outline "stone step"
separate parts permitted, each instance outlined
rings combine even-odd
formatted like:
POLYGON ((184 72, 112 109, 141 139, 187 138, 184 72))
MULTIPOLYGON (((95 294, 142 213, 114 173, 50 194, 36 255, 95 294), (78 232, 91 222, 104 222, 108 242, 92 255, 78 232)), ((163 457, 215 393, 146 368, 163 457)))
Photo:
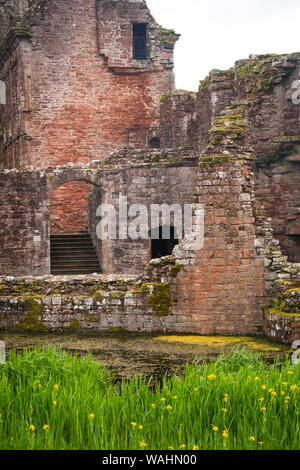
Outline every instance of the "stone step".
POLYGON ((57 275, 64 274, 81 274, 98 273, 101 271, 96 251, 94 247, 89 233, 84 233, 80 234, 73 234, 51 235, 50 240, 51 266, 51 274, 57 275))

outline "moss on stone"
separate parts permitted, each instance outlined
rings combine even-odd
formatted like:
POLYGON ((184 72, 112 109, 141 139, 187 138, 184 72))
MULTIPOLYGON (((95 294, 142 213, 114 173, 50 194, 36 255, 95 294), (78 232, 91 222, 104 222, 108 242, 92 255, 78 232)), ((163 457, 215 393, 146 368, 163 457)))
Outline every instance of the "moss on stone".
POLYGON ((99 291, 96 291, 94 295, 94 296, 97 300, 97 301, 101 303, 105 300, 105 296, 99 291))
POLYGON ((112 291, 111 293, 110 291, 109 298, 112 299, 117 299, 121 300, 124 299, 125 293, 126 292, 120 291, 112 291))
POLYGON ((45 310, 45 307, 42 301, 42 297, 40 296, 30 296, 27 298, 18 299, 18 306, 22 307, 29 312, 29 314, 36 316, 39 316, 43 314, 45 310))
POLYGON ((226 163, 236 159, 234 156, 226 155, 210 155, 212 156, 207 156, 201 157, 199 161, 199 165, 200 167, 204 166, 220 164, 226 163))
POLYGON ((112 327, 107 330, 111 333, 113 333, 117 334, 126 332, 127 331, 123 328, 119 327, 112 327))
POLYGON ((85 316, 84 320, 89 323, 96 323, 100 322, 100 315, 94 315, 89 314, 85 315, 85 316))
POLYGON ((259 99, 262 95, 271 93, 273 90, 276 83, 281 79, 283 75, 281 70, 273 66, 274 59, 278 55, 271 55, 261 56, 252 59, 244 60, 242 64, 235 68, 237 76, 247 84, 247 98, 255 101, 259 99))
POLYGON ((170 287, 169 283, 143 283, 139 290, 139 293, 143 294, 146 298, 147 305, 151 308, 156 316, 166 316, 170 315, 170 310, 172 303, 170 292, 170 287))
POLYGON ((279 143, 287 143, 300 144, 300 135, 297 135, 293 136, 278 136, 273 138, 273 141, 279 143))
POLYGON ((75 331, 80 329, 80 320, 76 318, 71 318, 70 321, 68 328, 70 330, 75 331))
POLYGON ((18 323, 11 325, 9 329, 22 331, 22 330, 38 332, 39 331, 44 331, 48 329, 48 327, 41 321, 39 319, 36 315, 29 313, 28 312, 18 323))
POLYGON ((265 311, 265 313, 267 313, 271 315, 273 315, 285 317, 298 318, 300 319, 300 313, 288 313, 283 311, 279 308, 267 308, 265 311))
POLYGON ((210 130, 209 146, 213 147, 224 144, 225 140, 229 139, 234 141, 243 142, 250 133, 250 131, 247 123, 243 117, 242 113, 237 111, 243 111, 239 108, 235 109, 231 107, 227 107, 224 114, 217 117, 214 126, 210 130))
POLYGON ((174 264, 176 265, 172 266, 172 270, 177 271, 175 272, 179 272, 182 268, 182 265, 178 264, 174 264))
POLYGON ((24 316, 19 322, 10 326, 11 329, 16 330, 43 331, 48 330, 47 326, 41 321, 39 317, 42 316, 45 310, 45 306, 43 305, 41 296, 31 296, 27 298, 18 299, 17 305, 23 309, 28 312, 24 316))

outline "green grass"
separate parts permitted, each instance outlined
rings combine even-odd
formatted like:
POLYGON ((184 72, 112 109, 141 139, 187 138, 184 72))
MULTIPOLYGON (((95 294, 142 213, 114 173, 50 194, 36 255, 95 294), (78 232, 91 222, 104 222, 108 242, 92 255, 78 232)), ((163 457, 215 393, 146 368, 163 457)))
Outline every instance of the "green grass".
POLYGON ((113 376, 98 363, 94 362, 91 355, 85 356, 80 359, 55 348, 27 350, 22 355, 11 351, 5 365, 0 365, 0 449, 47 449, 134 450, 139 449, 156 450, 181 449, 192 450, 195 446, 200 449, 245 449, 300 450, 299 413, 300 395, 299 390, 300 366, 292 364, 287 358, 282 365, 277 363, 270 365, 260 356, 245 349, 235 348, 226 356, 221 354, 215 363, 195 363, 187 366, 183 375, 165 378, 153 388, 147 380, 138 377, 115 384, 113 376))

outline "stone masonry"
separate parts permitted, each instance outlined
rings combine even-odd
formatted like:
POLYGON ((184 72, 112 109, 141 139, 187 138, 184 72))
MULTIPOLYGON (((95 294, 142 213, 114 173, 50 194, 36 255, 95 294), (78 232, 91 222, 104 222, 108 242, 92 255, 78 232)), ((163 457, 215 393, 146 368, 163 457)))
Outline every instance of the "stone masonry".
POLYGON ((294 99, 294 84, 299 80, 300 54, 254 56, 239 61, 228 71, 214 70, 201 82, 197 93, 174 90, 173 51, 178 36, 173 30, 165 30, 156 23, 143 0, 72 0, 51 0, 19 1, 0 1, 1 21, 0 78, 6 85, 6 105, 1 105, 0 206, 0 326, 7 330, 62 331, 109 331, 194 333, 204 335, 262 335, 287 344, 300 337, 300 243, 299 156, 300 134, 299 106, 294 99), (148 210, 152 204, 192 204, 194 219, 204 210, 203 245, 195 244, 191 231, 187 230, 171 254, 151 260, 151 238, 133 241, 129 238, 101 241, 97 236, 97 207, 102 203, 117 205, 121 194, 126 196, 128 205, 143 203, 148 210), (87 276, 51 276, 50 235, 86 232, 90 233, 103 273, 87 276), (134 24, 144 24, 147 58, 136 60, 133 53, 134 24))

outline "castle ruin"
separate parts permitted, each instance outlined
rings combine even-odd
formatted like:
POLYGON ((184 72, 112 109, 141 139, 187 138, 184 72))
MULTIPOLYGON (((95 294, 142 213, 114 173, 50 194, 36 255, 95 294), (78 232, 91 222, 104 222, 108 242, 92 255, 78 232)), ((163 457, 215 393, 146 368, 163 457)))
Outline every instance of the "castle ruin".
MULTIPOLYGON (((173 51, 179 35, 158 25, 143 0, 0 0, 0 76, 2 95, 0 110, 1 132, 0 165, 0 328, 7 331, 110 331, 117 328, 140 333, 173 332, 206 335, 243 335, 264 336, 288 344, 300 337, 300 125, 299 104, 295 98, 295 84, 299 80, 300 54, 254 56, 238 62, 228 71, 214 70, 200 84, 198 92, 175 90, 173 51), (201 249, 191 246, 190 232, 178 241, 174 220, 170 226, 171 238, 167 244, 160 237, 133 240, 125 236, 101 241, 97 235, 99 204, 118 205, 120 195, 126 195, 128 205, 141 204, 148 207, 165 204, 192 205, 195 218, 202 207, 204 211, 204 243, 201 249)), ((164 221, 162 216, 158 225, 150 229, 159 233, 164 221)))

